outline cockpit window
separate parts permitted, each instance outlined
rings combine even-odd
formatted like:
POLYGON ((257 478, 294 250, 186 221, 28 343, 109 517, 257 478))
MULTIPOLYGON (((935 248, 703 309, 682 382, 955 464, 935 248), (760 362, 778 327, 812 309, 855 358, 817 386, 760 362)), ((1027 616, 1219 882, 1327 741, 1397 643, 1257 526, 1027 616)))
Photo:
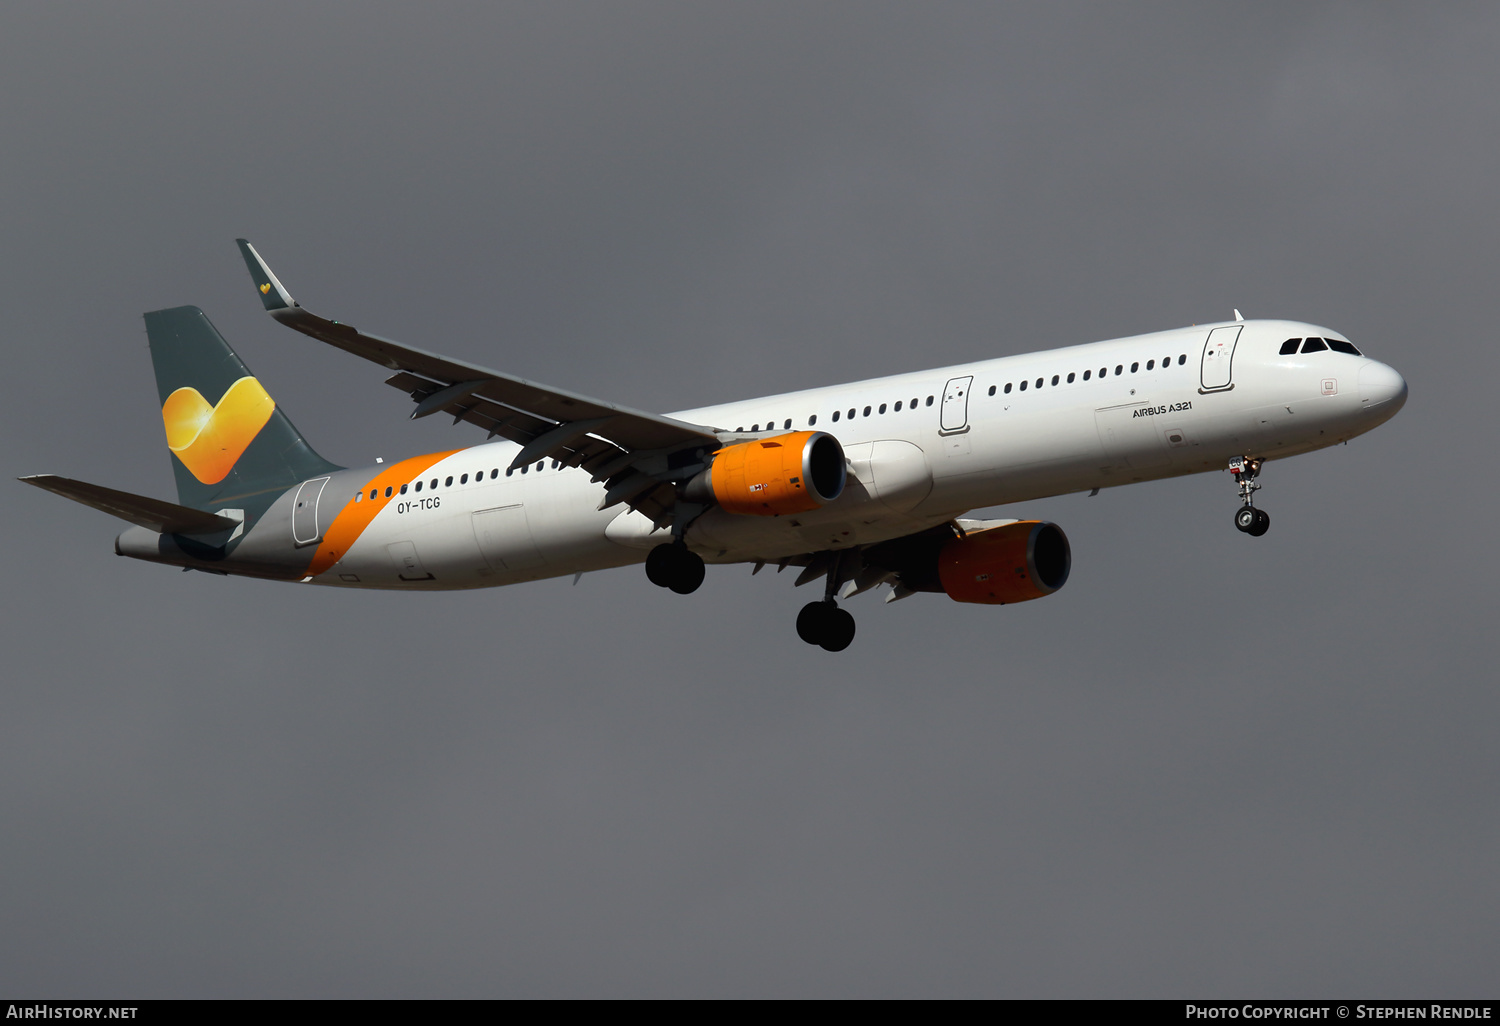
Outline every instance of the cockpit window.
POLYGON ((1326 338, 1325 340, 1328 346, 1334 351, 1350 355, 1361 356, 1359 350, 1349 342, 1333 338, 1326 338))
POLYGON ((1302 339, 1298 338, 1293 338, 1285 341, 1281 346, 1279 351, 1279 355, 1291 355, 1296 354, 1302 339))
POLYGON ((1327 350, 1329 348, 1321 338, 1312 337, 1305 340, 1301 350, 1303 354, 1327 350))

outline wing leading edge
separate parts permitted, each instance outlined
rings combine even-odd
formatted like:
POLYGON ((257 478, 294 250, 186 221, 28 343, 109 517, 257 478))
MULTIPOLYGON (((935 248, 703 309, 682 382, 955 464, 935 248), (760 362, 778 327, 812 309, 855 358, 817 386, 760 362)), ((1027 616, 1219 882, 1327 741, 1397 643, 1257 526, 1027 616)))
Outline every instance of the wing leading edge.
POLYGON ((672 482, 700 469, 707 454, 722 444, 717 430, 613 404, 404 345, 313 314, 296 302, 249 242, 239 238, 238 245, 267 312, 279 323, 396 372, 385 382, 409 394, 417 405, 412 419, 442 412, 486 430, 489 437, 501 436, 522 446, 511 467, 549 458, 590 471, 594 480, 606 482, 606 493, 600 509, 623 502, 662 525, 670 521, 676 497, 672 482))

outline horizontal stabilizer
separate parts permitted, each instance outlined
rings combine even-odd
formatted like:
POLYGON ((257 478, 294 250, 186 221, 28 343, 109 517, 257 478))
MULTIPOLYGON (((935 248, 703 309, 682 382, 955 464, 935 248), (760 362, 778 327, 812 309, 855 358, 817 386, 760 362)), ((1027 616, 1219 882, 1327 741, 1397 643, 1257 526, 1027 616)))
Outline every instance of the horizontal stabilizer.
POLYGON ((209 534, 234 528, 239 522, 233 519, 171 503, 54 475, 32 475, 19 480, 120 518, 137 525, 162 534, 209 534))

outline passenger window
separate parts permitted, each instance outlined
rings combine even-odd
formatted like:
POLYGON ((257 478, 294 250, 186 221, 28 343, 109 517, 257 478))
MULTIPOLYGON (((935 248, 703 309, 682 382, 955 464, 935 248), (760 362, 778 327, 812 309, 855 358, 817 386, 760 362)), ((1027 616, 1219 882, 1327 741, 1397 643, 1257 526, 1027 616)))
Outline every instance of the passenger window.
POLYGON ((1149 371, 1154 369, 1155 364, 1155 360, 1148 360, 1146 369, 1149 371))
POLYGON ((446 477, 444 483, 445 487, 451 487, 453 484, 453 478, 451 475, 446 477))
POLYGON ((1005 394, 1011 393, 1012 389, 1012 383, 1006 383, 1003 390, 1005 394))
POLYGON ((1302 340, 1299 338, 1291 338, 1282 343, 1279 351, 1279 355, 1289 355, 1296 354, 1300 345, 1302 340))
POLYGON ((1051 379, 1051 385, 1055 387, 1059 384, 1060 379, 1060 375, 1053 375, 1051 379))
POLYGON ((817 415, 811 415, 808 420, 808 426, 814 426, 817 421, 817 415))
POLYGON ((414 490, 418 492, 422 491, 423 487, 423 482, 420 481, 416 482, 414 490))
POLYGON ((529 473, 530 466, 530 464, 524 465, 520 468, 522 475, 529 473))
POLYGON ((1102 378, 1107 376, 1108 372, 1107 366, 1100 369, 1099 376, 1102 378))
POLYGON ((1082 380, 1086 381, 1090 380, 1091 376, 1091 370, 1087 370, 1083 373, 1082 380))
POLYGON ((1044 383, 1044 378, 1039 377, 1035 382, 1035 387, 1039 388, 1043 387, 1044 383))
POLYGON ((1020 384, 1020 390, 1025 391, 1028 387, 1028 382, 1024 380, 1020 384))
POLYGON ((506 476, 509 477, 513 476, 514 472, 514 468, 507 468, 506 472, 506 476))
POLYGON ((918 407, 919 403, 918 398, 913 398, 910 403, 910 408, 914 410, 918 407))
POLYGON ((1123 373, 1123 365, 1117 365, 1114 373, 1118 376, 1123 373))
POLYGON ((1139 362, 1132 362, 1130 369, 1131 373, 1136 373, 1139 368, 1139 362))
POLYGON ((466 473, 460 477, 460 484, 467 484, 468 482, 469 475, 466 473))
POLYGON ((435 478, 431 480, 429 488, 436 489, 438 486, 438 479, 435 478))
POLYGON ((1304 343, 1301 350, 1302 354, 1327 350, 1328 347, 1321 338, 1312 337, 1307 339, 1304 343))
POLYGON ((852 408, 848 410, 847 415, 849 419, 853 419, 856 415, 856 409, 852 408))
POLYGON ((1075 373, 1070 372, 1067 377, 1067 382, 1072 384, 1075 380, 1075 373))
POLYGON ((840 411, 835 410, 832 415, 832 421, 837 422, 840 418, 840 411))
MULTIPOLYGON (((370 491, 369 498, 374 501, 378 496, 378 489, 373 489, 370 491)), ((387 489, 387 494, 389 494, 389 489, 387 489)))
POLYGON ((872 408, 869 406, 863 407, 863 416, 867 417, 871 415, 872 408))
POLYGON ((498 478, 498 468, 492 469, 489 476, 493 480, 498 478))
POLYGON ((1181 354, 1177 361, 1179 366, 1184 365, 1186 361, 1186 354, 1181 354))
POLYGON ((883 415, 887 410, 887 405, 883 403, 879 404, 878 413, 883 415))
POLYGON ((752 433, 757 432, 761 429, 758 423, 752 424, 751 431, 752 433))
POLYGON ((354 501, 357 503, 363 500, 363 491, 355 492, 354 501))
MULTIPOLYGON (((384 495, 388 498, 392 496, 393 490, 392 486, 387 486, 385 490, 384 495)), ((404 492, 404 486, 403 489, 404 492)))
POLYGON ((399 490, 400 494, 406 494, 408 490, 408 484, 402 484, 399 490))
POLYGON ((993 396, 996 394, 997 388, 995 385, 991 385, 988 390, 988 395, 993 396))
POLYGON ((1325 341, 1332 350, 1350 355, 1358 356, 1363 355, 1350 342, 1332 338, 1326 338, 1325 341))
POLYGON ((545 465, 545 460, 538 462, 536 468, 539 472, 543 470, 545 465))

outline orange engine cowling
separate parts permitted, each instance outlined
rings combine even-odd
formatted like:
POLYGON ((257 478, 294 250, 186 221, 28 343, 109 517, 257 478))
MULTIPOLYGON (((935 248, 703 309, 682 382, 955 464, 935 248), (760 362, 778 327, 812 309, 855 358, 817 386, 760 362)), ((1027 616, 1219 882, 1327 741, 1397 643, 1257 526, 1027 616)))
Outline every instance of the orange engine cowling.
POLYGON ((1071 550, 1065 534, 1054 524, 1037 521, 1021 521, 957 537, 944 545, 938 556, 938 572, 943 589, 954 601, 987 604, 1006 604, 1043 597, 1060 589, 1067 580, 1071 565, 1071 550))
POLYGON ((728 446, 716 452, 710 467, 687 484, 683 497, 699 501, 712 501, 728 512, 741 515, 770 516, 799 513, 816 509, 838 498, 844 488, 846 473, 844 453, 837 439, 823 431, 801 431, 728 446))

